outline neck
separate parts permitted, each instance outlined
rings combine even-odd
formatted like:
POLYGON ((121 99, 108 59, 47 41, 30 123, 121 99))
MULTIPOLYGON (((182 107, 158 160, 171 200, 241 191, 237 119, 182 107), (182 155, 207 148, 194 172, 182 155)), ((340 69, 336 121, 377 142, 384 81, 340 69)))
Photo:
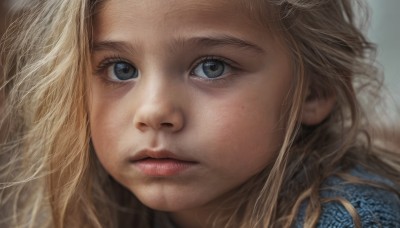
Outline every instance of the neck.
POLYGON ((206 221, 209 221, 209 213, 205 211, 198 211, 194 213, 194 211, 184 211, 180 212, 168 213, 173 222, 179 226, 180 228, 184 228, 188 227, 193 228, 201 228, 210 227, 209 223, 206 221))
MULTIPOLYGON (((234 221, 229 221, 235 224, 241 220, 242 220, 248 200, 244 200, 242 196, 255 195, 254 191, 258 191, 259 190, 254 188, 250 189, 242 186, 237 189, 232 190, 232 191, 209 203, 208 204, 198 208, 174 212, 170 212, 168 215, 177 226, 181 228, 188 228, 186 227, 195 228, 224 227, 227 224, 228 220, 231 220, 231 216, 234 215, 234 221), (237 194, 239 192, 242 194, 237 194)), ((256 182, 250 182, 251 186, 256 186, 256 182)))
POLYGON ((228 215, 232 215, 236 207, 228 206, 220 202, 215 202, 201 208, 197 208, 192 210, 186 210, 175 212, 170 212, 168 215, 177 226, 181 228, 188 228, 186 227, 195 228, 199 228, 220 227, 224 227, 223 223, 227 222, 225 218, 231 217, 228 215))

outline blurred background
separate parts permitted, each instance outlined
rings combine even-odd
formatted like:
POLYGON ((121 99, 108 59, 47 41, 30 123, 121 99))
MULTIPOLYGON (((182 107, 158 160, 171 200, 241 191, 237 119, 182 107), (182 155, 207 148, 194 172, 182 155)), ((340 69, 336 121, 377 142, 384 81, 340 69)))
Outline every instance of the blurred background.
POLYGON ((370 27, 368 35, 371 40, 378 44, 378 60, 382 65, 384 69, 386 80, 386 84, 399 102, 400 94, 400 13, 399 15, 400 4, 400 0, 387 0, 383 1, 377 0, 367 0, 371 7, 372 11, 372 15, 370 27))
POLYGON ((371 16, 370 27, 367 33, 371 41, 377 43, 378 47, 377 59, 382 66, 385 76, 385 84, 390 93, 385 99, 388 103, 388 111, 390 116, 396 120, 400 125, 399 112, 393 103, 400 105, 400 15, 398 12, 400 8, 400 0, 387 0, 383 1, 377 0, 366 0, 369 4, 371 8, 371 16))

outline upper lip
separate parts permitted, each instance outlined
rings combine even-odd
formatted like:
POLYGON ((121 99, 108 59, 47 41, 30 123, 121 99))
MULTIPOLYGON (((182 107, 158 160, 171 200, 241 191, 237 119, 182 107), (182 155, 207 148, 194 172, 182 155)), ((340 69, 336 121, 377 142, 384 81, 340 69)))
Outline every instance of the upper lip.
POLYGON ((189 160, 181 157, 170 151, 165 149, 145 149, 138 151, 136 154, 129 159, 132 162, 150 158, 151 159, 172 159, 182 161, 191 162, 193 162, 189 160))

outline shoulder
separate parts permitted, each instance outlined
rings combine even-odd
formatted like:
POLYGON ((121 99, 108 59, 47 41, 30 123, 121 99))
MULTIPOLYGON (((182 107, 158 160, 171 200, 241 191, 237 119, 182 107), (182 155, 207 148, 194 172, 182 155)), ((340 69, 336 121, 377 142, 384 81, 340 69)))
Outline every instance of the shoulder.
MULTIPOLYGON (((360 219, 363 227, 400 227, 400 196, 392 191, 376 187, 369 185, 348 183, 338 177, 331 177, 326 182, 320 194, 322 199, 327 199, 327 202, 322 204, 322 208, 317 227, 355 227, 352 216, 342 202, 346 202, 346 207, 354 208, 360 219)), ((377 175, 358 168, 353 170, 349 174, 365 180, 385 184, 395 187, 390 181, 377 175)), ((295 227, 302 227, 305 214, 305 203, 300 210, 298 221, 295 227)))

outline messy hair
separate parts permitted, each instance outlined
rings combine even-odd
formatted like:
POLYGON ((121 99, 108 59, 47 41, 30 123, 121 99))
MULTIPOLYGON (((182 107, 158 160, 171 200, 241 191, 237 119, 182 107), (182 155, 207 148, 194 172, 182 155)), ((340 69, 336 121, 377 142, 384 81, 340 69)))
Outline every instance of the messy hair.
MULTIPOLYGON (((1 92, 5 99, 2 105, 0 167, 0 225, 15 227, 73 227, 124 227, 130 225, 150 228, 152 211, 137 200, 134 195, 112 179, 100 165, 91 145, 88 115, 88 77, 91 73, 90 54, 91 50, 92 20, 102 1, 97 0, 40 1, 30 1, 27 10, 19 13, 19 17, 10 27, 2 42, 2 56, 3 74, 1 92)), ((347 178, 350 183, 372 184, 346 175, 348 169, 358 165, 381 174, 399 184, 399 156, 385 149, 375 147, 366 129, 367 123, 359 96, 374 97, 378 92, 380 85, 375 68, 371 64, 375 48, 361 33, 354 15, 354 8, 360 6, 361 2, 344 0, 257 0, 245 4, 253 10, 259 10, 261 19, 268 12, 264 22, 288 47, 295 79, 287 101, 289 109, 285 110, 286 135, 282 146, 273 163, 237 189, 237 194, 227 201, 228 206, 232 201, 235 209, 228 217, 219 215, 212 219, 215 223, 222 220, 229 227, 284 227, 293 225, 301 204, 308 201, 305 227, 312 227, 317 224, 323 202, 330 200, 321 198, 319 194, 323 181, 328 177, 335 175, 347 178), (326 120, 316 126, 305 126, 300 123, 302 106, 306 100, 322 99, 335 96, 336 102, 334 110, 326 120)), ((342 199, 337 199, 350 211, 356 226, 361 227, 357 213, 350 203, 342 199)))
MULTIPOLYGON (((361 227, 361 222, 356 210, 348 201, 342 198, 322 198, 320 194, 325 180, 329 177, 336 176, 344 179, 347 183, 373 185, 377 187, 389 189, 397 194, 400 192, 390 187, 369 182, 349 175, 349 170, 355 167, 361 167, 379 174, 391 180, 398 186, 400 182, 398 174, 400 170, 400 158, 399 151, 391 151, 370 137, 371 128, 366 113, 373 110, 365 110, 378 102, 382 83, 382 79, 374 61, 376 48, 374 44, 368 41, 361 30, 366 25, 368 17, 368 8, 362 1, 334 0, 313 1, 293 0, 269 0, 267 6, 269 15, 267 24, 288 47, 295 79, 288 101, 290 105, 286 121, 287 125, 285 140, 275 162, 254 180, 261 181, 261 189, 254 188, 254 184, 242 187, 248 196, 256 195, 242 203, 246 209, 238 207, 237 215, 231 218, 234 224, 238 222, 234 220, 240 215, 248 219, 244 222, 239 222, 243 228, 260 226, 271 227, 291 227, 296 221, 302 203, 307 203, 304 227, 313 227, 317 225, 323 203, 335 201, 340 203, 348 210, 356 227, 361 227), (328 118, 316 126, 302 125, 300 120, 304 102, 321 99, 333 98, 337 101, 328 118), (250 212, 244 216, 243 211, 250 212)), ((259 8, 266 1, 257 1, 259 8)))

